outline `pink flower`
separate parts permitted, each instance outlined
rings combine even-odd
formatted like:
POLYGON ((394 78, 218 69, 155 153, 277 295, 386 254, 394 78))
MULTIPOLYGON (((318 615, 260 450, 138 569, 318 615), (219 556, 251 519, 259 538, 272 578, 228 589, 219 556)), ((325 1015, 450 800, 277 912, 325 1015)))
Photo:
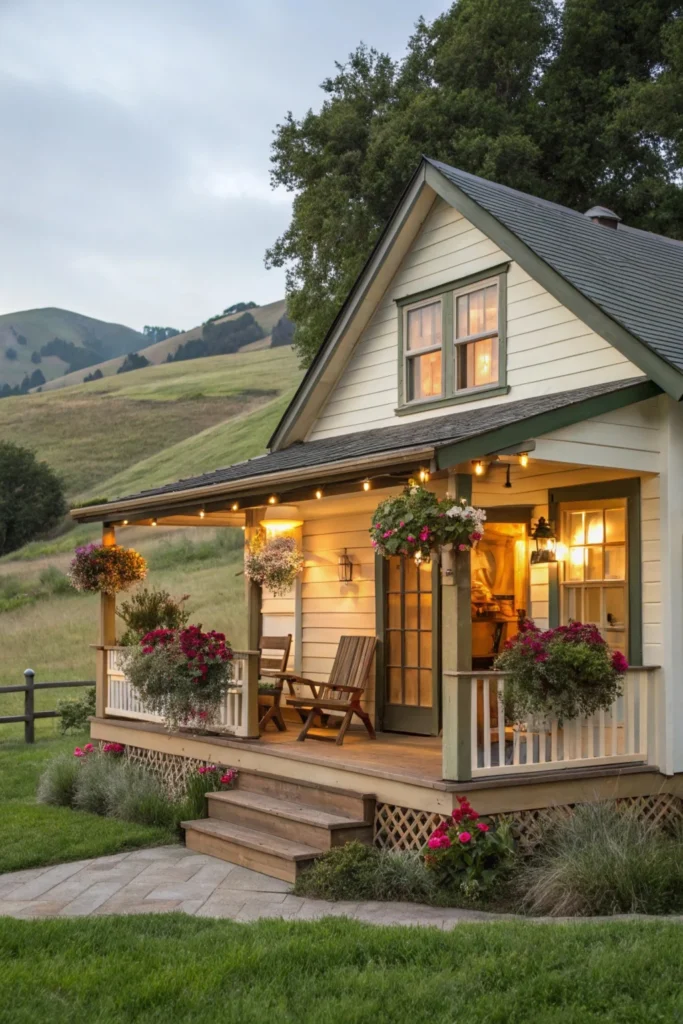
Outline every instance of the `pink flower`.
POLYGON ((82 758, 87 756, 85 752, 79 747, 76 747, 73 752, 74 756, 78 758, 82 758))
POLYGON ((90 753, 94 751, 94 748, 92 743, 87 743, 84 747, 83 749, 85 753, 90 753))
POLYGON ((118 754, 122 754, 124 751, 124 747, 121 743, 111 742, 103 745, 102 749, 104 753, 118 754))
POLYGON ((621 674, 625 672, 629 667, 628 662, 624 655, 619 651, 615 651, 612 656, 612 666, 615 671, 621 674))
POLYGON ((458 550, 461 551, 465 551, 468 549, 468 545, 464 543, 460 543, 458 546, 458 550))
POLYGON ((199 775, 203 775, 207 773, 208 769, 206 766, 199 766, 197 770, 199 775))
POLYGON ((229 785, 233 782, 236 777, 237 773, 234 769, 230 769, 225 773, 221 777, 220 782, 224 785, 229 785))
POLYGON ((472 532, 470 536, 472 541, 479 541, 482 537, 483 536, 481 532, 475 531, 473 532, 472 532))
POLYGON ((411 543, 415 543, 415 538, 412 534, 408 534, 406 538, 407 542, 411 543))
POLYGON ((433 834, 428 841, 428 847, 431 849, 445 849, 451 847, 451 841, 447 835, 443 834, 433 834))
POLYGON ((464 831, 461 833, 459 833, 458 838, 460 842, 464 844, 470 842, 472 838, 471 832, 464 831))
POLYGON ((486 824, 482 822, 477 822, 476 826, 478 830, 484 833, 489 831, 489 826, 486 824))

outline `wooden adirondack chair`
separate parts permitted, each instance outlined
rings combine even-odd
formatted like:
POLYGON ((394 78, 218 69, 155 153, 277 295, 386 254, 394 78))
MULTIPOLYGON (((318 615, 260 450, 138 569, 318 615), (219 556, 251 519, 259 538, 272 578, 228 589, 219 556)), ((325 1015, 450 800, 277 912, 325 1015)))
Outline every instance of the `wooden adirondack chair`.
MULTIPOLYGON (((304 741, 316 717, 324 724, 330 712, 344 712, 344 717, 336 739, 336 744, 341 746, 354 714, 360 718, 372 739, 376 738, 372 723, 360 702, 365 689, 378 638, 370 636, 341 636, 328 683, 319 683, 297 676, 287 676, 294 682, 309 686, 313 694, 313 699, 305 697, 288 697, 288 705, 309 713, 297 740, 304 741)), ((328 737, 310 737, 318 739, 328 737)))
POLYGON ((258 700, 259 708, 259 728, 264 729, 269 721, 273 721, 279 731, 285 731, 286 727, 281 710, 281 701, 284 678, 292 641, 292 634, 281 636, 262 636, 259 646, 260 653, 259 672, 260 679, 258 700))

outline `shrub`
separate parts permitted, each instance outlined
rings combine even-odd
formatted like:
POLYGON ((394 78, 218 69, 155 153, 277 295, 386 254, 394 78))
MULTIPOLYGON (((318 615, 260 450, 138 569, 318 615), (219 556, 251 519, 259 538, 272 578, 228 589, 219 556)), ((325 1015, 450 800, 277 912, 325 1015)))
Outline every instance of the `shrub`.
POLYGON ((382 851, 355 841, 328 851, 297 879, 294 891, 299 896, 337 901, 370 900, 406 900, 414 902, 433 902, 437 895, 436 886, 433 879, 426 870, 418 854, 393 851, 382 851))
POLYGON ((169 591, 143 588, 132 595, 129 600, 122 602, 116 613, 123 621, 127 628, 120 642, 124 647, 138 643, 144 635, 160 628, 178 629, 186 625, 190 614, 182 608, 190 595, 185 595, 179 598, 172 597, 169 591))
POLYGON ((165 791, 162 783, 150 772, 125 760, 105 757, 101 758, 107 762, 107 768, 105 788, 105 808, 108 816, 141 824, 153 826, 174 827, 180 819, 179 807, 175 802, 171 801, 165 791))
POLYGON ((48 595, 55 596, 69 594, 73 592, 72 584, 68 576, 62 572, 55 566, 49 566, 40 571, 39 580, 42 588, 48 595))
POLYGON ((620 694, 624 671, 629 667, 621 652, 611 652, 596 626, 576 622, 542 632, 530 621, 523 624, 519 632, 505 644, 505 649, 496 660, 495 667, 507 675, 504 698, 506 719, 511 723, 524 720, 528 715, 539 714, 565 720, 572 720, 582 715, 589 716, 600 709, 608 710, 620 694))
POLYGON ((76 809, 100 815, 106 815, 109 808, 109 794, 110 776, 112 771, 116 770, 117 764, 114 759, 88 749, 89 745, 79 753, 80 748, 76 748, 74 760, 78 764, 72 806, 76 809))
POLYGON ((295 539, 291 537, 278 536, 266 539, 260 534, 247 552, 245 558, 245 575, 259 585, 266 588, 276 596, 282 596, 288 593, 302 569, 304 562, 303 556, 297 546, 295 539))
POLYGON ((581 804, 568 818, 551 823, 543 833, 541 846, 522 869, 516 884, 524 908, 533 913, 555 916, 572 915, 584 916, 623 913, 670 913, 683 911, 683 847, 679 839, 668 835, 653 825, 640 821, 632 810, 619 807, 613 803, 581 804))
POLYGON ((96 709, 96 691, 94 686, 85 690, 82 695, 76 698, 59 700, 56 705, 56 709, 60 716, 59 722, 60 730, 64 735, 72 732, 83 732, 87 727, 89 718, 95 715, 96 709))
POLYGON ((459 889, 467 898, 476 899, 480 894, 489 890, 508 873, 514 854, 514 848, 510 825, 505 819, 494 825, 480 817, 465 797, 457 797, 459 807, 436 828, 430 837, 423 855, 426 867, 435 874, 438 884, 445 889, 459 889))
POLYGON ((189 626, 181 630, 159 629, 148 633, 136 647, 129 648, 124 656, 126 674, 145 707, 164 718, 171 729, 182 724, 208 725, 215 716, 232 679, 232 651, 223 634, 212 631, 204 634, 198 626, 189 626))
POLYGON ((66 511, 66 505, 60 480, 45 462, 38 461, 33 452, 8 441, 0 441, 0 555, 14 551, 59 523, 66 511))
POLYGON ((80 764, 72 755, 64 754, 56 757, 49 761, 39 780, 37 795, 38 802, 58 806, 73 806, 76 785, 80 770, 80 764))
POLYGON ((77 548, 69 569, 69 577, 73 586, 78 590, 113 594, 127 589, 135 583, 145 579, 147 572, 146 561, 138 552, 115 545, 107 546, 93 543, 82 547, 77 548))

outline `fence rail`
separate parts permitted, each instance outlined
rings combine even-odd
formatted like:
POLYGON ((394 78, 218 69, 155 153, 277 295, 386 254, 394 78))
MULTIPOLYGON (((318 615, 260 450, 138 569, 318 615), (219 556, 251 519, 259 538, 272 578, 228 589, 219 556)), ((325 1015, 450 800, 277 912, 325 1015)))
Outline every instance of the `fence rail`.
MULTIPOLYGON (((505 674, 497 672, 445 672, 445 687, 466 688, 464 706, 469 708, 469 746, 471 757, 469 775, 472 779, 589 766, 636 763, 657 763, 657 687, 658 669, 633 667, 626 672, 622 694, 608 710, 564 722, 538 715, 528 717, 526 721, 513 723, 506 722, 504 708, 506 681, 505 674)), ((454 733, 453 723, 444 720, 444 745, 463 741, 454 733)), ((450 703, 451 708, 457 704, 456 696, 450 703)))
POLYGON ((24 723, 24 738, 26 743, 35 743, 35 720, 60 717, 60 712, 56 710, 35 711, 35 691, 39 690, 60 689, 78 687, 95 687, 95 680, 79 681, 67 681, 35 682, 35 672, 31 669, 26 669, 24 673, 24 684, 0 687, 0 694, 11 693, 24 693, 24 715, 0 716, 0 724, 24 723))

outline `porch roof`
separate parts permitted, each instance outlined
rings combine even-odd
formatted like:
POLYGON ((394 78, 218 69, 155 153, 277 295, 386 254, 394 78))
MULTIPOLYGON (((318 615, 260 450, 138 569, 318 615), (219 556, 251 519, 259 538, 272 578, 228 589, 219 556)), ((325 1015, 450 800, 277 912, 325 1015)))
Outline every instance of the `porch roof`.
POLYGON ((258 490, 302 483, 311 478, 320 479, 321 472, 336 478, 433 459, 440 470, 467 459, 485 456, 543 433, 661 394, 661 388, 643 377, 598 385, 501 404, 484 404, 477 409, 309 442, 297 442, 286 448, 198 476, 140 492, 103 504, 73 509, 72 516, 80 522, 107 520, 126 513, 158 512, 194 501, 241 495, 258 490))

